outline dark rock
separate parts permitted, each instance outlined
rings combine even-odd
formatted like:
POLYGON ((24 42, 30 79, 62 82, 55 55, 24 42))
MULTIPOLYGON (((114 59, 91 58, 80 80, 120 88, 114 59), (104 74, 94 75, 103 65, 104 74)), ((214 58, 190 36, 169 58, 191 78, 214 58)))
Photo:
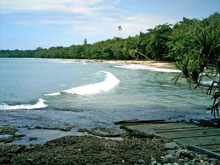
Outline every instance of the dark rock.
POLYGON ((39 139, 35 137, 31 137, 30 136, 29 141, 33 141, 39 139))
POLYGON ((79 129, 78 132, 84 132, 82 133, 87 132, 89 134, 102 137, 121 137, 123 133, 124 134, 125 132, 124 131, 120 129, 116 129, 102 128, 91 128, 93 129, 81 128, 83 129, 79 129))
POLYGON ((16 134, 11 137, 18 139, 19 139, 27 135, 21 134, 16 134))
POLYGON ((0 125, 0 135, 11 134, 9 135, 14 135, 18 130, 19 129, 8 127, 10 126, 0 125))
POLYGON ((35 126, 34 129, 41 129, 52 130, 56 130, 65 131, 66 132, 71 131, 72 128, 69 127, 63 128, 49 127, 47 127, 35 126))
POLYGON ((185 149, 181 150, 178 150, 176 154, 177 159, 178 158, 182 157, 193 158, 195 156, 193 152, 185 149))

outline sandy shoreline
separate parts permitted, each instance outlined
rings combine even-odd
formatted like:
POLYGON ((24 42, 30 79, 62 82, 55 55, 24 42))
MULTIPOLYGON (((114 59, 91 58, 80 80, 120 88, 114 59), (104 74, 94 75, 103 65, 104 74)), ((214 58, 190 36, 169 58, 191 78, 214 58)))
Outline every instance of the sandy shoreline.
POLYGON ((112 62, 120 64, 135 64, 149 66, 163 68, 172 69, 176 69, 176 68, 175 64, 166 62, 155 61, 151 60, 153 61, 144 61, 128 60, 115 60, 117 61, 111 60, 112 61, 103 61, 108 63, 111 62, 110 63, 112 62))
POLYGON ((159 61, 149 60, 107 60, 91 59, 68 59, 71 60, 76 60, 88 62, 101 62, 108 63, 125 64, 133 64, 142 65, 155 67, 162 68, 172 69, 176 69, 176 67, 174 63, 168 62, 159 61))
MULTIPOLYGON (((148 66, 160 68, 172 69, 176 69, 176 67, 175 63, 171 62, 158 61, 152 60, 114 60, 98 59, 74 59, 58 58, 40 58, 43 59, 60 60, 72 60, 76 61, 91 62, 99 62, 108 63, 125 64, 134 64, 148 66)), ((28 57, 27 59, 29 59, 28 57)), ((31 59, 33 59, 32 57, 31 59)), ((36 59, 38 59, 37 57, 36 59)))

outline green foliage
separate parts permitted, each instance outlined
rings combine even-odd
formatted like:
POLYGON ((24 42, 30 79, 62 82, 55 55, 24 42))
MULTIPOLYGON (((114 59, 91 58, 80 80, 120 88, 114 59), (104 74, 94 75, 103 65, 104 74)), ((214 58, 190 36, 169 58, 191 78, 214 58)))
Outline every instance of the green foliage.
MULTIPOLYGON (((177 58, 177 67, 182 71, 179 75, 174 78, 176 82, 180 77, 184 77, 190 84, 194 84, 198 87, 203 86, 208 87, 207 92, 208 94, 212 95, 213 100, 212 111, 213 114, 216 118, 216 113, 219 117, 220 101, 220 26, 216 29, 216 24, 212 24, 204 27, 204 24, 197 25, 194 28, 190 36, 187 36, 188 40, 179 39, 182 41, 180 42, 175 42, 172 49, 173 53, 178 53, 179 58, 177 58), (203 84, 202 81, 204 77, 214 83, 210 85, 203 84), (184 47, 187 46, 187 48, 184 47)), ((207 19, 206 22, 207 24, 207 19)))
POLYGON ((149 36, 151 37, 150 40, 148 47, 149 47, 149 53, 152 59, 161 60, 169 60, 168 56, 167 56, 169 52, 169 48, 167 44, 170 39, 170 38, 172 31, 171 25, 165 24, 157 26, 154 29, 150 30, 151 35, 149 36))

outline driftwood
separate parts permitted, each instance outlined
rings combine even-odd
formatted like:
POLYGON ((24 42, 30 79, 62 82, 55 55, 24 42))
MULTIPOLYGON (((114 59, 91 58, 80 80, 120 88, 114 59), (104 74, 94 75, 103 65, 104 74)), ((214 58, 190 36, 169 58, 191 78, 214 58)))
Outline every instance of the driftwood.
POLYGON ((143 120, 134 119, 130 120, 126 120, 114 122, 114 124, 118 125, 123 124, 129 124, 144 123, 157 123, 166 121, 164 120, 143 120))

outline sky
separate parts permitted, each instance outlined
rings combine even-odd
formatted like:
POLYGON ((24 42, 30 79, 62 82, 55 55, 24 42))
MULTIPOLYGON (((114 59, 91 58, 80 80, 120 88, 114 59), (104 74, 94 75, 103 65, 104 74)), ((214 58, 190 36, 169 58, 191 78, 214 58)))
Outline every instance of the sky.
POLYGON ((89 44, 116 37, 120 37, 125 38, 129 36, 134 36, 158 25, 166 23, 174 24, 182 20, 182 17, 202 19, 207 17, 215 12, 220 12, 220 0, 0 0, 0 50, 4 50, 8 49, 12 50, 19 49, 24 50, 31 49, 35 49, 39 47, 46 48, 58 46, 62 46, 65 47, 73 45, 83 44, 85 38, 89 44), (119 24, 123 28, 119 33, 118 29, 119 24))

